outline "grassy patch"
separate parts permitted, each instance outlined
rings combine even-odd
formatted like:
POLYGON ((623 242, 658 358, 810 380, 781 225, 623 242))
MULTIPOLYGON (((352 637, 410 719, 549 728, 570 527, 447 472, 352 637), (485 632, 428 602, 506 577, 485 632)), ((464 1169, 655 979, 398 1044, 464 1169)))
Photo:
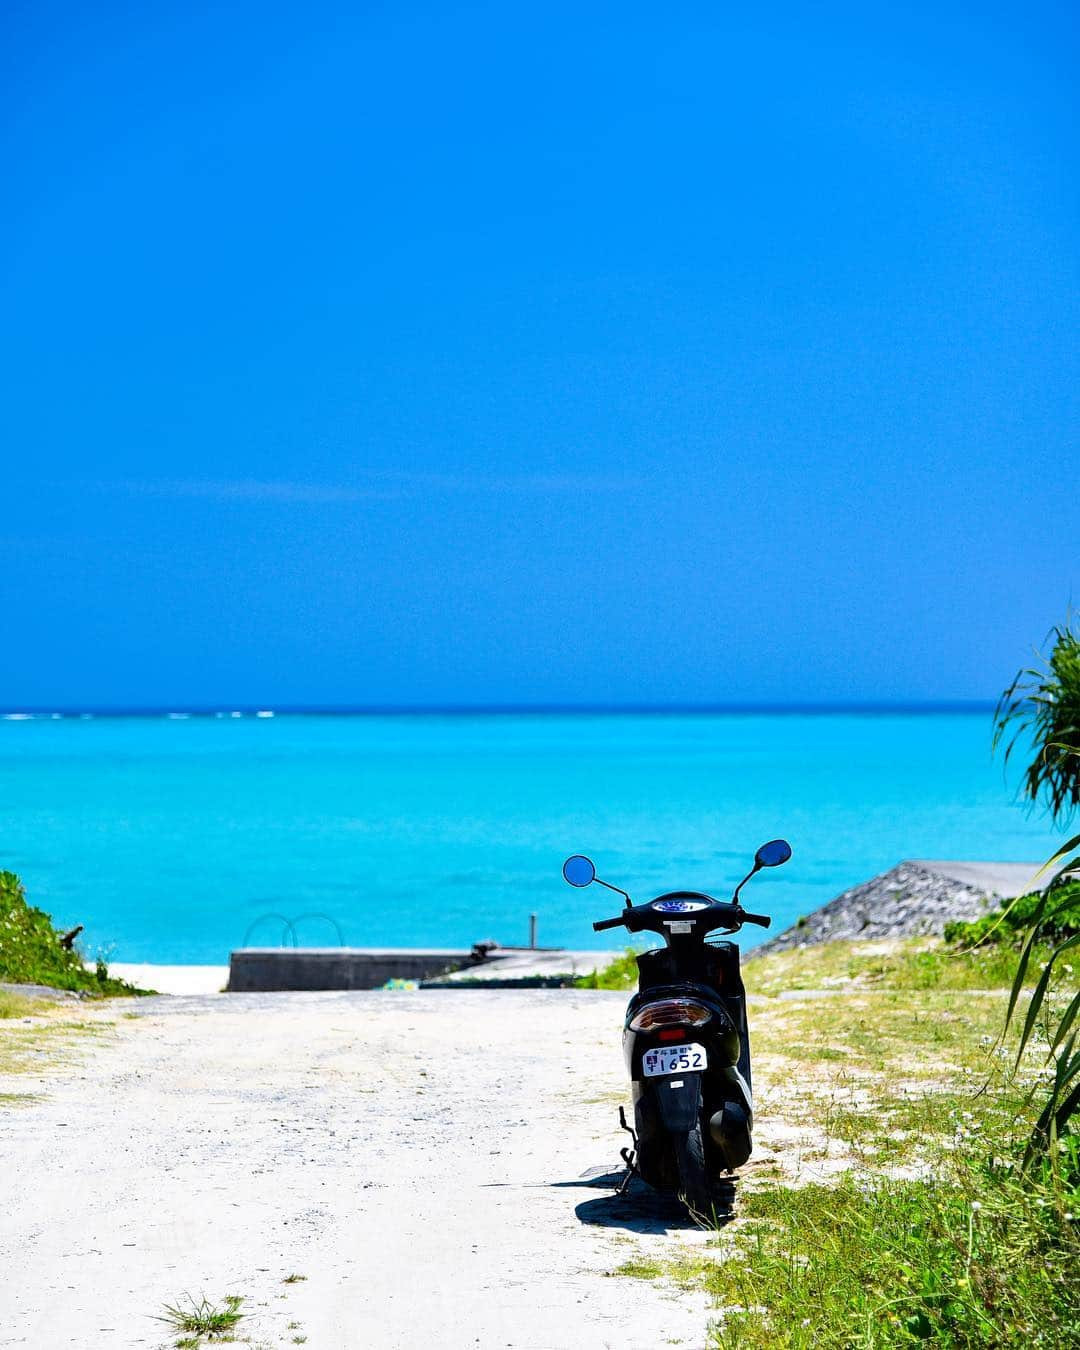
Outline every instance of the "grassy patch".
POLYGON ((29 1093, 0 1092, 0 1109, 7 1107, 16 1107, 33 1105, 41 1100, 40 1094, 29 1093))
POLYGON ((971 1070, 985 1069, 1007 1005, 1005 991, 986 994, 951 991, 923 992, 916 998, 896 991, 855 991, 839 997, 779 1000, 750 1006, 750 1033, 753 1047, 800 1062, 810 1059, 839 1060, 846 1066, 880 1071, 888 1065, 917 1074, 957 1065, 971 1070))
POLYGON ((740 1242, 745 1258, 712 1266, 703 1282, 724 1311, 715 1339, 720 1346, 875 1346, 930 1342, 941 1346, 1071 1345, 1080 1337, 1080 1296, 1073 1273, 1080 1251, 1074 1227, 1055 1206, 1053 1190, 1034 1197, 1007 1169, 967 1164, 948 1177, 911 1181, 849 1173, 837 1184, 761 1190, 747 1198, 748 1231, 740 1242))
POLYGON ((950 947, 938 939, 926 937, 872 942, 835 942, 746 958, 745 979, 749 991, 770 995, 807 989, 842 988, 854 985, 904 991, 939 990, 1008 989, 1017 969, 1017 952, 1009 947, 986 947, 970 951, 950 947))
POLYGON ((0 1074, 38 1073, 68 1058, 74 1042, 84 1036, 99 1036, 107 1034, 110 1029, 108 1022, 87 1021, 84 1016, 71 1014, 82 1012, 77 1005, 44 1005, 40 1001, 29 1001, 33 1013, 23 1018, 11 1018, 0 1025, 0 1074))
POLYGON ((1007 996, 1006 991, 933 990, 908 993, 888 989, 850 987, 832 996, 757 1000, 751 1009, 751 1035, 755 1062, 759 1136, 767 1139, 774 1128, 802 1130, 803 1156, 849 1157, 849 1162, 887 1166, 932 1166, 944 1150, 977 1135, 1006 1139, 1032 1116, 1027 1092, 1043 1071, 1044 1047, 1024 1055, 1018 1073, 1013 1071, 1014 1049, 997 1044, 1007 996))
POLYGON ((228 1294, 220 1305, 211 1303, 205 1296, 197 1299, 190 1295, 185 1295, 174 1304, 165 1304, 158 1320, 164 1321, 174 1332, 185 1333, 194 1338, 187 1341, 187 1345, 197 1344, 200 1337, 230 1339, 232 1332, 244 1315, 240 1310, 243 1302, 242 1296, 228 1294))
POLYGON ((124 982, 110 977, 105 962, 99 958, 93 971, 87 969, 71 934, 66 936, 55 929, 49 915, 27 903, 23 888, 17 876, 9 871, 0 871, 0 981, 40 985, 98 995, 130 995, 143 992, 124 982))
POLYGON ((0 1020, 23 1018, 31 1016, 41 1011, 41 1001, 18 994, 0 990, 0 1020))
POLYGON ((947 1347, 1072 1346, 1080 1342, 1080 1242, 1074 1217, 1080 1209, 1080 1173, 1022 1185, 1014 1167, 965 1154, 953 1159, 946 1175, 917 1180, 899 1180, 866 1172, 848 1172, 837 1183, 787 1187, 772 1184, 751 1192, 743 1202, 744 1220, 717 1234, 708 1248, 675 1262, 634 1260, 614 1273, 639 1278, 667 1278, 707 1290, 717 1311, 711 1344, 729 1350, 745 1347, 876 1347, 927 1344, 947 1347))

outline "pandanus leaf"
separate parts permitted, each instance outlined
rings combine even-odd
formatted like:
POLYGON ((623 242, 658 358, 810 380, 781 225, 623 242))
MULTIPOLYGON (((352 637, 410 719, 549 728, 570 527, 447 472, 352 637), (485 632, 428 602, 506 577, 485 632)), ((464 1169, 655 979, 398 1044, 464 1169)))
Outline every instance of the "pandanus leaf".
POLYGON ((1017 1054, 1016 1064, 1018 1066, 1024 1050, 1030 1038, 1046 995, 1055 963, 1066 951, 1080 943, 1080 932, 1067 939, 1057 946, 1048 959, 1032 994, 1017 1054))
MULTIPOLYGON (((1080 849, 1080 834, 1077 834, 1060 846, 1057 850, 1043 865, 1036 874, 1036 878, 1074 849, 1080 849)), ((1050 887, 1066 872, 1076 869, 1080 864, 1080 853, 1077 856, 1068 860, 1061 865, 1055 873, 1049 884, 1050 887)))
MULTIPOLYGON (((1032 919, 1030 928, 1022 946, 1011 990, 1002 1032, 1003 1036, 1008 1032, 1017 1003, 1024 986, 1025 978, 1033 949, 1039 933, 1039 929, 1048 901, 1048 893, 1043 893, 1032 919)), ((1020 1054, 1024 1050, 1021 1044, 1020 1054)))
POLYGON ((1063 1014, 1055 1031, 1050 1046, 1050 1051, 1054 1052, 1069 1033, 1080 1009, 1080 991, 1078 991, 1063 1014))
POLYGON ((1075 1033, 1068 1042, 1065 1052, 1058 1061, 1055 1080, 1046 1103, 1033 1129, 1024 1158, 1025 1167, 1045 1150, 1050 1140, 1059 1136, 1067 1123, 1080 1106, 1080 1082, 1073 1083, 1080 1075, 1080 1054, 1072 1055, 1076 1038, 1075 1033))
POLYGON ((1065 625, 1053 628, 1047 638, 1052 644, 1047 655, 1040 655, 1041 666, 1022 669, 1001 696, 994 714, 994 748, 1004 744, 1006 765, 1015 750, 1026 749, 1034 742, 1036 754, 1025 770, 1023 792, 1031 803, 1045 799, 1056 817, 1080 806, 1080 640, 1071 616, 1065 625))

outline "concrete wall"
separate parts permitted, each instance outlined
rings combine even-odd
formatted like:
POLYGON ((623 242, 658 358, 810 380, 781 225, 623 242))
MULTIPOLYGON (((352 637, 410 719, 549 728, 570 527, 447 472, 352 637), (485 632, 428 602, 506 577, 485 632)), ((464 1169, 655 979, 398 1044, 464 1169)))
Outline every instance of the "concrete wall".
POLYGON ((255 992, 281 990, 371 989, 380 987, 391 979, 421 980, 461 969, 471 964, 471 953, 467 951, 431 949, 286 948, 245 948, 233 952, 230 959, 229 992, 255 992))

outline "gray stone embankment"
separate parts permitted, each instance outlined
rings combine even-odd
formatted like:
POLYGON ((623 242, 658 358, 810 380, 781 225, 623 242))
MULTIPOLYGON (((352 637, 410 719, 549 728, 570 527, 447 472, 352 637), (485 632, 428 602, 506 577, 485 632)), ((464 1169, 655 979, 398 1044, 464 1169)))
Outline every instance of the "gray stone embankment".
POLYGON ((1008 899, 1031 890, 1038 863, 939 862, 918 860, 906 861, 868 881, 852 887, 781 934, 756 948, 755 954, 840 940, 894 938, 923 935, 940 935, 949 920, 974 920, 1008 899))

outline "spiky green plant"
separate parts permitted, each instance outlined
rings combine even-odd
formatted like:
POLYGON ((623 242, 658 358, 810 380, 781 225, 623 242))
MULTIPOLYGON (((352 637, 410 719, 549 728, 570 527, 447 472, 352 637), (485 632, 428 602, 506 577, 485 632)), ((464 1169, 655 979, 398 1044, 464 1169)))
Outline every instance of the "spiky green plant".
MULTIPOLYGON (((1043 668, 1022 670, 1002 696, 995 713, 994 748, 1007 739, 1005 761, 1021 739, 1031 738, 1036 755, 1024 774, 1024 793, 1033 804, 1044 798, 1055 821, 1068 819, 1080 803, 1080 635, 1073 631, 1071 615, 1065 626, 1052 629, 1053 642, 1049 655, 1042 658, 1043 668)), ((1061 933, 1062 912, 1073 905, 1072 888, 1059 885, 1066 874, 1080 869, 1080 837, 1079 833, 1065 842, 1042 869, 1054 871, 1030 916, 1011 992, 1003 1033, 1007 1032, 1016 1014, 1031 958, 1040 943, 1057 935, 1028 1004, 1021 1034, 1017 1062, 1034 1033, 1046 1019, 1050 1021, 1048 1058, 1053 1067, 1053 1081, 1029 1143, 1025 1164, 1055 1148, 1059 1137, 1080 1109, 1079 989, 1066 990, 1067 1005, 1056 1021, 1047 1001, 1055 975, 1071 969, 1061 958, 1080 943, 1080 932, 1061 933)))
POLYGON ((175 1331, 192 1333, 196 1337, 228 1337, 244 1314, 241 1309, 244 1300, 242 1296, 233 1294, 227 1295, 221 1305, 214 1305, 204 1295, 197 1299, 190 1294, 186 1294, 174 1304, 165 1304, 157 1320, 163 1321, 175 1331))
POLYGON ((1023 793, 1033 805, 1043 798, 1055 819, 1066 819, 1080 803, 1080 636, 1074 631, 1071 615, 1065 626, 1051 629, 1052 645, 1048 655, 1040 655, 1041 666, 1022 669, 1001 696, 994 715, 994 748, 1004 744, 1006 764, 1015 749, 1032 744, 1035 753, 1023 776, 1023 793))
MULTIPOLYGON (((1056 1147, 1057 1140, 1080 1109, 1080 1051, 1077 1047, 1078 1030, 1074 1030, 1080 1011, 1080 988, 1065 993, 1068 1003, 1049 1032, 1048 1060, 1053 1066, 1053 1078, 1048 1095, 1030 1138, 1024 1165, 1056 1147)), ((1002 1036, 1006 1034, 1015 1016, 1033 954, 1048 932, 1056 932, 1063 912, 1075 905, 1074 888, 1060 884, 1065 874, 1080 869, 1080 835, 1075 835, 1045 865, 1055 870, 1031 917, 1013 981, 1002 1036)), ((1072 969, 1060 958, 1080 944, 1080 933, 1072 932, 1053 945, 1028 1003, 1017 1054, 1017 1066, 1031 1038, 1049 1014, 1052 1023, 1054 1017, 1047 1004, 1054 975, 1072 969)))

